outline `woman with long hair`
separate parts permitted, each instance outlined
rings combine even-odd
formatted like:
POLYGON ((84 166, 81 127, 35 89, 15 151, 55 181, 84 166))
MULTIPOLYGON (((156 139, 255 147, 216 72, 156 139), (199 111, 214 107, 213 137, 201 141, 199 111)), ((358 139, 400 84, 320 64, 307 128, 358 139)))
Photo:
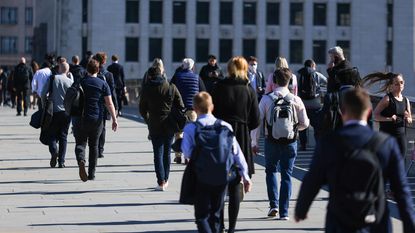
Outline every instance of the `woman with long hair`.
MULTIPOLYGON (((251 142, 250 131, 258 127, 259 123, 259 111, 256 93, 249 83, 248 74, 248 64, 244 57, 239 56, 231 58, 228 62, 227 68, 228 76, 224 79, 219 81, 213 86, 211 96, 212 94, 213 103, 215 107, 213 113, 216 117, 229 123, 232 127, 233 131, 248 164, 248 173, 251 178, 254 173, 254 163, 251 148, 251 142)), ((229 227, 228 232, 234 232, 240 204, 242 200, 242 188, 241 179, 239 176, 236 180, 230 183, 228 188, 229 192, 229 227)))
MULTIPOLYGON (((289 68, 288 62, 287 62, 286 58, 282 57, 277 57, 275 61, 275 68, 273 73, 269 74, 266 85, 265 93, 268 93, 274 90, 276 87, 275 83, 273 81, 273 75, 275 71, 275 70, 283 68, 289 68)), ((288 88, 292 94, 297 95, 298 87, 297 82, 297 78, 295 74, 292 74, 291 80, 288 88)))
POLYGON ((396 73, 386 73, 378 72, 367 75, 363 80, 363 85, 370 86, 376 83, 382 82, 382 85, 378 93, 387 93, 379 102, 374 111, 375 120, 379 122, 380 126, 380 131, 387 133, 393 136, 397 139, 402 155, 406 156, 406 139, 405 130, 406 124, 411 124, 412 122, 410 102, 408 100, 402 93, 404 89, 404 80, 402 74, 396 73))

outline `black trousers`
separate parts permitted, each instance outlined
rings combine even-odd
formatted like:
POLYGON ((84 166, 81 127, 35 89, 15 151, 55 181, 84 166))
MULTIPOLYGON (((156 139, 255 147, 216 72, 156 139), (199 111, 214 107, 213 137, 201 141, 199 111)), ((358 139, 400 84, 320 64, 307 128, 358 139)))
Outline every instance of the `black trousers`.
MULTIPOLYGON (((229 220, 228 233, 233 233, 235 230, 238 214, 239 214, 240 204, 243 198, 242 194, 243 190, 243 186, 240 182, 241 179, 239 175, 235 180, 229 183, 228 188, 228 193, 229 197, 228 202, 228 218, 229 220)), ((224 221, 224 209, 222 209, 221 218, 221 228, 225 228, 224 221)))
POLYGON ((22 103, 23 105, 24 113, 26 114, 28 110, 29 102, 30 104, 30 99, 29 90, 27 89, 16 89, 17 103, 16 105, 17 113, 21 113, 22 111, 22 103))
POLYGON ((205 233, 216 233, 220 232, 221 228, 221 213, 223 209, 224 205, 224 199, 226 192, 226 185, 215 186, 204 184, 200 182, 196 184, 196 194, 194 206, 195 212, 195 216, 198 232, 205 233))
POLYGON ((102 156, 104 152, 104 148, 106 135, 106 120, 104 119, 103 121, 102 119, 103 125, 101 133, 99 137, 98 154, 100 156, 102 156))
POLYGON ((118 112, 121 112, 122 111, 122 107, 123 105, 122 100, 124 89, 122 88, 116 88, 116 93, 118 108, 118 112))
POLYGON ((76 143, 75 150, 76 157, 77 161, 85 161, 85 153, 87 142, 89 147, 89 163, 88 168, 89 176, 94 176, 97 163, 98 151, 98 145, 99 137, 101 134, 103 126, 102 119, 94 120, 90 120, 84 119, 77 117, 72 118, 73 126, 73 131, 75 138, 76 143))
POLYGON ((50 137, 49 148, 49 152, 50 152, 52 157, 58 156, 59 165, 60 164, 64 164, 65 160, 66 151, 67 145, 67 139, 68 131, 70 123, 70 118, 67 114, 66 116, 65 110, 60 112, 54 112, 54 113, 49 131, 50 137), (58 149, 57 143, 59 144, 59 148, 58 149))

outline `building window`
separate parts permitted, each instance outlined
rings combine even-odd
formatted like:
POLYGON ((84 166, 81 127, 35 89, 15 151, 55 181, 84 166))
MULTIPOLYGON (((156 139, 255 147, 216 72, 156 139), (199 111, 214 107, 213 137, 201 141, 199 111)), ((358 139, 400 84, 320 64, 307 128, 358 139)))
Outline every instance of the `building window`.
POLYGON ((224 62, 224 63, 229 61, 229 60, 232 56, 233 55, 232 51, 233 43, 232 39, 220 39, 219 44, 220 42, 219 60, 220 62, 224 62))
POLYGON ((87 23, 88 21, 88 0, 82 0, 82 21, 83 23, 87 23))
POLYGON ((290 40, 290 63, 298 64, 302 64, 303 60, 303 41, 301 40, 290 40))
POLYGON ((274 63, 275 61, 275 60, 279 54, 279 40, 267 40, 266 43, 266 62, 269 63, 274 63))
POLYGON ((1 24, 17 24, 17 10, 19 10, 15 7, 1 7, 1 24))
POLYGON ((247 58, 250 56, 256 56, 256 40, 254 39, 244 39, 243 42, 243 55, 246 59, 247 58))
POLYGON ((17 37, 0 37, 0 53, 3 54, 17 54, 17 37))
POLYGON ((199 62, 206 62, 209 54, 209 39, 196 39, 196 61, 199 62))
POLYGON ((156 58, 162 58, 162 39, 160 38, 149 38, 149 62, 153 61, 156 58))
POLYGON ((173 62, 181 62, 186 56, 186 39, 173 39, 173 56, 172 58, 173 62))
POLYGON ((233 24, 233 2, 225 1, 221 1, 220 4, 220 24, 229 25, 233 24))
POLYGON ((350 41, 341 40, 336 42, 338 47, 339 45, 343 50, 344 55, 347 60, 350 60, 350 41))
POLYGON ((244 2, 243 5, 243 23, 249 25, 255 25, 256 23, 256 2, 244 2))
POLYGON ((32 47, 33 49, 32 44, 32 37, 25 37, 25 54, 31 54, 33 50, 32 47))
POLYGON ((387 26, 389 27, 393 27, 393 5, 392 3, 388 3, 387 6, 387 26))
POLYGON ((326 24, 327 5, 326 3, 325 3, 314 3, 314 8, 313 17, 314 25, 321 26, 325 26, 326 24))
POLYGON ((33 8, 31 7, 26 7, 25 10, 25 24, 28 25, 32 25, 33 23, 33 8))
POLYGON ((392 41, 387 41, 387 45, 386 58, 386 63, 388 66, 392 66, 393 64, 393 45, 392 41))
POLYGON ((290 24, 293 25, 303 25, 303 3, 291 3, 290 6, 290 24))
POLYGON ((210 5, 209 2, 202 1, 198 1, 197 3, 197 7, 196 22, 198 24, 209 24, 210 5))
POLYGON ((127 0, 126 3, 126 23, 138 23, 139 21, 139 1, 137 0, 127 0))
POLYGON ((173 4, 173 23, 176 24, 185 24, 186 22, 186 2, 182 1, 174 1, 173 4))
POLYGON ((138 62, 139 60, 138 53, 139 55, 139 38, 135 37, 127 37, 126 40, 126 47, 125 49, 126 59, 124 59, 128 62, 138 62))
POLYGON ((150 1, 150 6, 149 19, 149 23, 162 23, 163 10, 163 6, 162 1, 150 1))
POLYGON ((349 3, 338 3, 337 6, 337 25, 340 26, 350 26, 351 24, 350 5, 349 3))
POLYGON ((279 23, 279 3, 275 2, 268 2, 267 5, 267 16, 266 14, 267 21, 267 25, 278 25, 279 23))
POLYGON ((315 63, 320 64, 326 64, 326 52, 327 54, 326 45, 326 41, 322 40, 316 40, 314 41, 313 42, 313 56, 315 63))

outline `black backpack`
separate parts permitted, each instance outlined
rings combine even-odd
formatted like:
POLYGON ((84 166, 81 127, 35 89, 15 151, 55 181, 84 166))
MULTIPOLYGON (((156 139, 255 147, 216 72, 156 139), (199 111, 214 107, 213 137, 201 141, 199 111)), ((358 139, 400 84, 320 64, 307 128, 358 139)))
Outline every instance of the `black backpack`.
POLYGON ((336 175, 334 184, 330 195, 332 200, 332 210, 338 222, 345 227, 352 229, 358 229, 373 224, 379 223, 383 216, 385 209, 385 195, 383 175, 381 165, 376 154, 379 148, 387 139, 388 135, 381 133, 375 133, 363 147, 359 148, 355 148, 349 145, 344 140, 341 146, 344 153, 336 159, 336 175))
POLYGON ((317 89, 318 84, 314 77, 316 73, 315 72, 315 71, 308 67, 305 71, 300 73, 299 83, 298 88, 299 86, 299 90, 298 94, 301 99, 303 99, 307 100, 316 98, 318 96, 317 89))
POLYGON ((83 116, 84 112, 84 100, 85 102, 84 92, 82 87, 80 81, 76 82, 74 82, 67 90, 64 99, 64 106, 66 114, 72 116, 83 116))

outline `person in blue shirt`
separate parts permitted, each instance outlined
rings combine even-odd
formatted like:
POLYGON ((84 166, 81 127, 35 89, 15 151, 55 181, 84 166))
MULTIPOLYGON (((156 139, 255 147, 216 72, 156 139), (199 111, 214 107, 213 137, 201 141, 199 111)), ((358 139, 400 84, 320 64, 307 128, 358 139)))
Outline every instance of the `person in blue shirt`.
POLYGON ((95 179, 95 170, 97 162, 98 152, 98 145, 99 137, 101 134, 103 126, 104 108, 104 103, 110 113, 112 120, 112 130, 116 132, 118 125, 114 105, 112 101, 110 90, 106 82, 97 77, 99 70, 99 62, 91 58, 87 65, 87 69, 88 75, 80 82, 84 92, 84 112, 82 117, 75 117, 73 120, 73 131, 75 138, 76 145, 75 148, 75 152, 79 168, 79 175, 82 181, 92 180, 95 179), (89 146, 89 159, 88 174, 86 173, 85 166, 85 152, 87 141, 89 146))
MULTIPOLYGON (((219 232, 221 227, 220 218, 224 204, 224 200, 227 185, 213 186, 199 182, 196 186, 196 192, 195 203, 194 205, 196 222, 199 232, 219 232)), ((213 107, 212 97, 206 92, 200 92, 193 98, 193 107, 198 116, 196 121, 200 123, 203 126, 213 125, 217 120, 212 113, 214 106, 213 107)), ((233 152, 235 161, 239 168, 239 172, 243 180, 245 192, 249 192, 251 189, 252 183, 248 174, 248 167, 240 147, 235 137, 233 139, 233 152)), ((181 148, 186 159, 191 159, 193 151, 195 147, 195 133, 196 125, 193 123, 185 125, 184 134, 181 148)), ((221 124, 232 130, 231 125, 221 120, 221 124)))

